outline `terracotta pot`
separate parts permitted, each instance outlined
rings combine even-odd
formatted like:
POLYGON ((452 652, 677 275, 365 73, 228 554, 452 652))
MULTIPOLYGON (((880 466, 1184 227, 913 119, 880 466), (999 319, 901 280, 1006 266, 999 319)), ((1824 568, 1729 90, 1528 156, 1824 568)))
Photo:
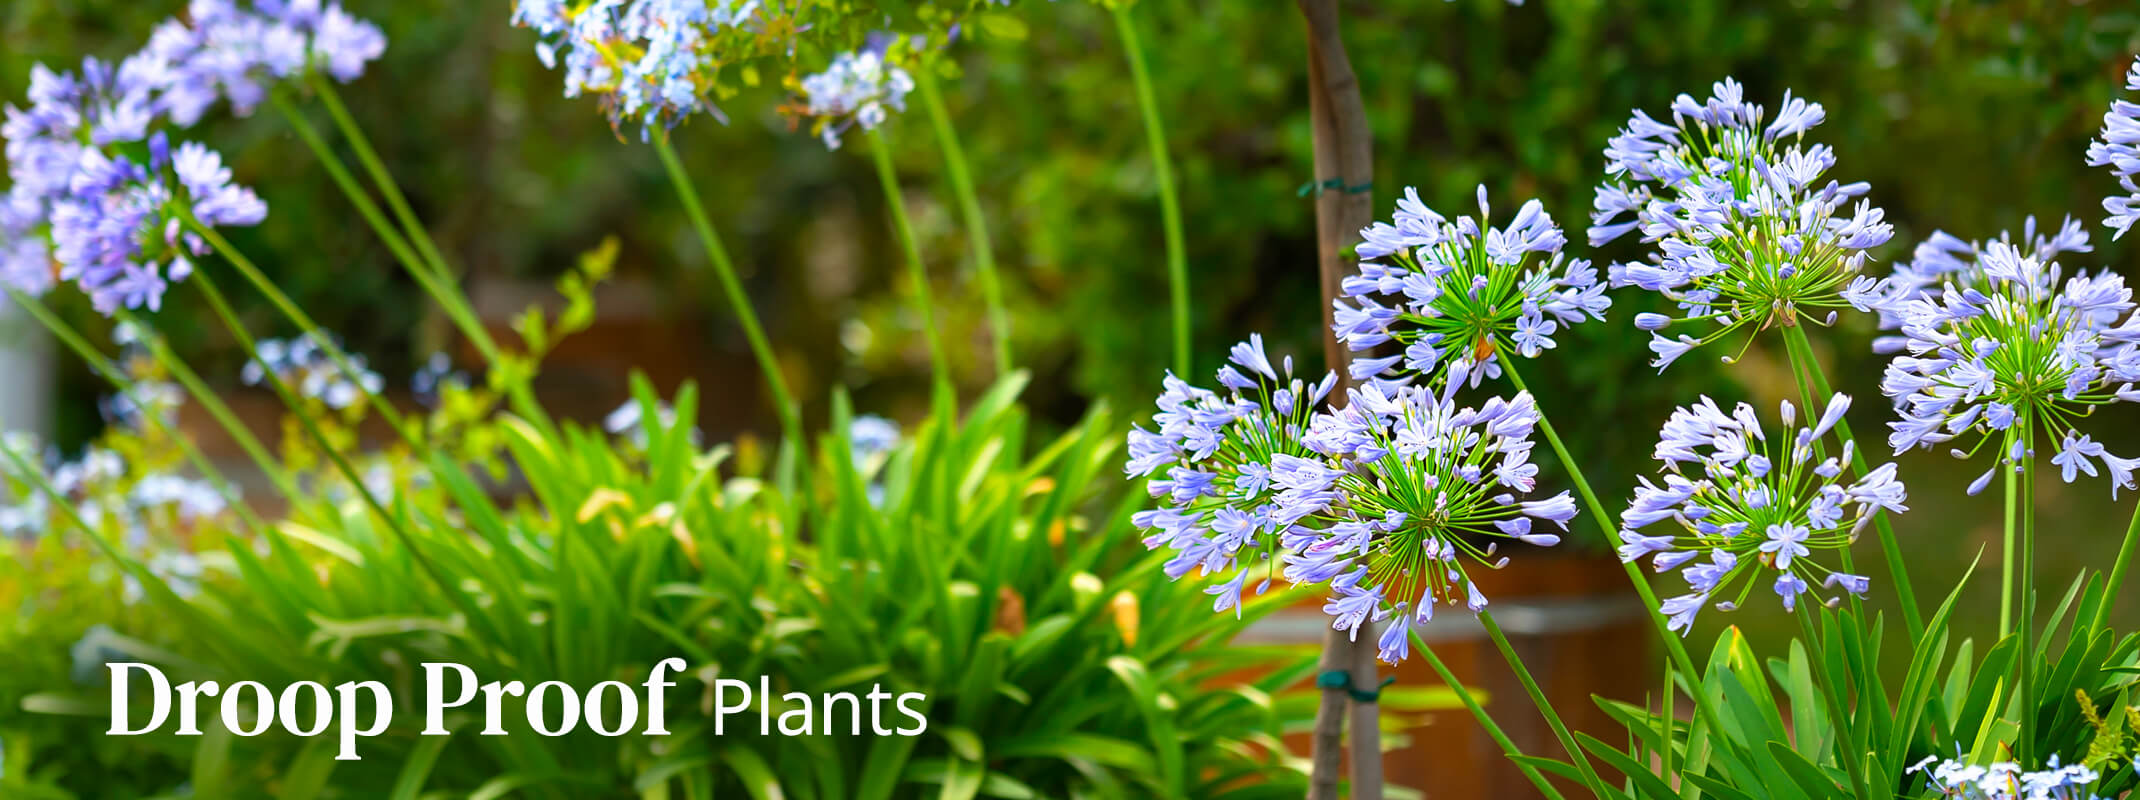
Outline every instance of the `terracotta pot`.
MULTIPOLYGON (((1654 691, 1649 624, 1620 564, 1609 555, 1570 556, 1520 551, 1505 571, 1473 570, 1496 616, 1519 656, 1568 725, 1610 742, 1625 738, 1618 725, 1597 708, 1593 696, 1640 702, 1654 691)), ((1429 798, 1525 798, 1541 796, 1462 706, 1453 706, 1424 711, 1384 709, 1384 769, 1389 784, 1419 790, 1429 798)), ((1565 759, 1564 752, 1474 615, 1458 610, 1446 610, 1422 630, 1422 637, 1464 685, 1483 696, 1483 706, 1524 753, 1565 759)), ((1321 612, 1321 595, 1303 592, 1301 601, 1257 623, 1240 641, 1245 644, 1297 644, 1307 650, 1318 649, 1331 618, 1321 612)), ((1445 685, 1417 652, 1403 665, 1382 670, 1398 679, 1387 691, 1445 685)), ((1307 753, 1311 737, 1305 732, 1286 738, 1295 753, 1307 753)), ((1564 782, 1563 791, 1580 793, 1578 786, 1564 782)))

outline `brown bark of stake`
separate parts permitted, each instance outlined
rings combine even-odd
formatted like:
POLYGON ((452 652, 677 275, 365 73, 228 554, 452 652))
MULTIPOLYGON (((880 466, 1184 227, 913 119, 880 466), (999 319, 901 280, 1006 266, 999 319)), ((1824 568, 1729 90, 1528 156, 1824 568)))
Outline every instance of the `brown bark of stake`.
MULTIPOLYGON (((1341 296, 1340 281, 1357 268, 1344 251, 1373 219, 1371 195, 1363 189, 1372 179, 1371 140, 1358 84, 1339 34, 1337 0, 1297 0, 1307 27, 1315 183, 1338 180, 1339 188, 1323 188, 1316 196, 1318 254, 1326 362, 1340 378, 1332 399, 1334 407, 1344 404, 1350 357, 1348 349, 1330 334, 1333 300, 1341 296)), ((1310 800, 1336 800, 1347 711, 1351 719, 1351 787, 1354 800, 1381 800, 1384 793, 1377 704, 1352 702, 1343 691, 1323 691, 1314 728, 1310 800)), ((1373 691, 1378 685, 1375 632, 1372 623, 1363 623, 1357 637, 1333 629, 1326 637, 1320 670, 1348 670, 1354 687, 1373 691)))

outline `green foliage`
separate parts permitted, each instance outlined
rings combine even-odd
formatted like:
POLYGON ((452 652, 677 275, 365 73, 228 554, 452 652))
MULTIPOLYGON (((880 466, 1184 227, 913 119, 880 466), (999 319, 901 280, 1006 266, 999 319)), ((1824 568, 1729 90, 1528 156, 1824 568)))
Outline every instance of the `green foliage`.
POLYGON ((2021 712, 2039 716, 2037 752, 2073 754, 2104 774, 2095 791, 2113 798, 2136 784, 2122 712, 2106 723, 2097 708, 2125 709, 2140 682, 2140 636, 2121 636, 2089 622, 2103 599, 2101 583, 2076 581, 2046 627, 2054 629, 2073 611, 2063 646, 2022 654, 2016 636, 2001 640, 1978 657, 1974 641, 1953 642, 1948 623, 1963 586, 1958 586, 1927 625, 1923 638, 1906 652, 1904 680, 1897 686, 1884 681, 1881 665, 1882 620, 1866 620, 1848 608, 1819 613, 1818 642, 1792 641, 1786 658, 1761 658, 1735 628, 1719 639, 1700 684, 1681 689, 1706 693, 1722 707, 1721 730, 1637 705, 1599 698, 1599 705, 1628 731, 1626 747, 1586 738, 1585 748, 1628 778, 1626 797, 1655 800, 1686 796, 1673 787, 1690 786, 1717 798, 1937 797, 1911 769, 1923 758, 1964 756, 1974 763, 2011 760, 2021 712), (2034 697, 2013 697, 2011 679, 2017 658, 2036 658, 2035 670, 2044 677, 2034 697), (1845 701, 1835 704, 1824 694, 1832 686, 1845 701))
MULTIPOLYGON (((316 775, 325 798, 440 792, 537 797, 697 796, 741 790, 757 797, 1259 796, 1299 791, 1276 735, 1307 706, 1277 697, 1312 666, 1298 653, 1225 646, 1275 595, 1242 619, 1210 613, 1195 585, 1171 582, 1135 544, 1126 518, 1137 502, 1113 475, 1120 433, 1105 409, 1031 450, 1016 377, 979 399, 962 423, 928 420, 893 451, 858 464, 841 425, 821 442, 806 476, 744 475, 730 469, 727 447, 701 448, 689 423, 697 395, 686 387, 667 416, 647 385, 638 387, 645 425, 636 436, 614 439, 570 425, 551 433, 510 417, 496 423, 521 500, 503 503, 482 479, 440 451, 395 474, 391 509, 407 540, 352 501, 327 501, 258 544, 240 541, 218 554, 197 598, 152 592, 188 659, 128 653, 165 664, 173 679, 383 681, 403 704, 392 732, 363 744, 364 761, 335 763, 317 740, 146 740, 182 753, 230 752, 192 770, 190 782, 244 798, 316 775), (671 737, 477 737, 463 718, 451 740, 419 737, 422 662, 462 662, 482 678, 591 684, 642 677, 656 660, 681 655, 696 669, 670 696, 695 700, 670 714, 671 737), (923 691, 930 727, 923 737, 759 736, 754 718, 715 736, 705 710, 712 678, 767 675, 778 692, 923 691)), ((45 692, 95 706, 103 691, 45 692)))

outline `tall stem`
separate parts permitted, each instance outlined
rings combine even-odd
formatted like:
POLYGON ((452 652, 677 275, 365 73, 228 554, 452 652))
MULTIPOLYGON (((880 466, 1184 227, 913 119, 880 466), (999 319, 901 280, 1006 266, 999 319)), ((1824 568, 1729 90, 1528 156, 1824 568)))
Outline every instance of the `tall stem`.
MULTIPOLYGON (((1824 407, 1818 404, 1830 399, 1834 396, 1823 392, 1817 395, 1813 375, 1817 365, 1817 359, 1812 350, 1808 339, 1797 336, 1785 335, 1787 355, 1792 367, 1793 378, 1800 391, 1803 412, 1809 419, 1817 417, 1816 410, 1824 407)), ((1851 547, 1846 545, 1836 551, 1843 572, 1854 574, 1858 572, 1851 547)), ((1847 597, 1852 610, 1862 615, 1864 601, 1853 592, 1847 597)), ((1812 442, 1816 460, 1822 457, 1820 442, 1812 442)), ((1913 642, 1920 632, 1912 630, 1911 634, 1913 642)), ((1792 332, 1799 332, 1803 329, 1793 325, 1792 332)))
POLYGON ((1457 697, 1459 701, 1473 716, 1490 737, 1512 761, 1519 770, 1540 792, 1542 796, 1555 800, 1564 800, 1563 795, 1535 768, 1526 763, 1513 761, 1513 757, 1523 755, 1522 751, 1506 734, 1500 726, 1483 708, 1465 686, 1444 663, 1414 628, 1410 634, 1415 645, 1430 666, 1457 697))
MULTIPOLYGON (((368 194, 357 183, 349 170, 306 118, 278 92, 273 95, 275 105, 340 188, 413 279, 433 298, 491 367, 504 363, 504 355, 458 287, 454 274, 410 210, 391 174, 386 170, 361 130, 325 81, 319 81, 321 97, 344 138, 348 140, 376 186, 394 208, 407 235, 394 230, 368 194), (414 239, 422 254, 413 251, 408 240, 414 239)), ((548 415, 536 401, 526 378, 517 378, 503 388, 514 413, 546 430, 551 424, 548 415)))
POLYGON ((1532 676, 1490 611, 1481 611, 1477 616, 1493 642, 1564 749, 1586 785, 1597 798, 1611 797, 1614 793, 1607 789, 1590 763, 1588 757, 1532 676))
POLYGON ((2022 644, 2019 673, 2018 694, 2021 712, 2020 763, 2035 764, 2035 743, 2038 700, 2034 693, 2034 664, 2038 654, 2033 622, 2035 590, 2034 581, 2034 538, 2035 524, 2034 501, 2035 491, 2034 414, 2026 411, 2020 421, 2023 446, 2019 512, 2021 520, 2018 573, 2019 587, 2016 618, 2022 644))
POLYGON ((496 344, 461 300, 459 293, 446 290, 434 265, 427 265, 362 188, 339 157, 311 124, 280 92, 271 97, 274 105, 318 159, 331 178, 406 271, 437 302, 488 361, 496 362, 498 355, 496 344))
MULTIPOLYGON (((189 214, 186 220, 187 227, 199 235, 287 318, 313 339, 342 373, 345 379, 365 396, 371 407, 414 449, 421 450, 422 444, 417 434, 397 410, 366 383, 364 376, 340 345, 335 341, 245 256, 237 250, 212 227, 191 218, 189 214)), ((257 353, 247 336, 245 344, 248 354, 257 353)))
POLYGON ((432 267, 440 280, 452 282, 454 275, 424 227, 411 209, 404 196, 363 133, 341 101, 330 80, 316 73, 310 82, 338 127, 409 237, 432 267))
POLYGON ((803 436, 799 407, 790 392, 779 364, 735 272, 732 262, 670 142, 666 130, 653 135, 653 144, 699 238, 709 260, 765 377, 786 439, 794 448, 803 448, 808 445, 803 436))
POLYGON ((1169 284, 1173 343, 1173 365, 1175 373, 1185 377, 1191 373, 1190 348, 1189 289, 1182 219, 1166 137, 1140 39, 1129 4, 1119 4, 1113 10, 1116 26, 1131 68, 1133 82, 1147 137, 1161 209, 1169 284))
POLYGON ((941 418, 949 422, 953 403, 951 372, 941 334, 934 320, 933 298, 927 273, 905 206, 885 129, 881 125, 869 134, 873 160, 885 197, 888 212, 905 258, 915 300, 915 308, 929 350, 932 366, 932 394, 941 418))
POLYGON ((2006 453, 2010 451, 2018 437, 2017 433, 2009 433, 2009 440, 2000 454, 2001 462, 1998 468, 2004 472, 2004 506, 2002 534, 2000 633, 2002 637, 2014 635, 2018 631, 2014 625, 2014 597, 2016 589, 2016 564, 2017 517, 2020 506, 2018 465, 2004 463, 2006 453))
POLYGON ((917 87, 945 161, 947 178, 957 201, 975 259, 976 275, 982 291, 993 336, 994 369, 998 377, 1008 374, 1012 368, 1010 319, 1005 307, 1002 284, 998 273, 986 217, 981 208, 963 149, 943 100, 934 71, 925 65, 918 69, 917 87))
MULTIPOLYGON (((1906 563, 1901 553, 1888 515, 1882 511, 1874 511, 1874 525, 1882 553, 1888 567, 1910 640, 1917 641, 1923 637, 1924 625, 1906 563)), ((1801 325, 1784 327, 1786 337, 1796 349, 1802 352, 1808 376, 1812 379, 1817 397, 1833 397, 1833 391, 1801 325)), ((1863 445, 1852 448, 1852 466, 1860 475, 1867 470, 1863 445)), ((1841 420, 1836 427, 1837 434, 1846 442, 1855 442, 1848 420, 1841 420)))
MULTIPOLYGON (((1721 724, 1722 718, 1707 692, 1699 691, 1702 672, 1696 668, 1680 636, 1670 630, 1668 619, 1662 612, 1654 590, 1636 562, 1622 561, 1623 569, 1637 592, 1674 666, 1688 678, 1698 715, 1714 730, 1729 730, 1721 724)), ((1614 533, 1619 528, 1601 504, 1578 464, 1570 455, 1547 414, 1541 408, 1538 425, 1596 523, 1601 536, 1608 547, 1617 546, 1614 533)), ((1513 359, 1503 350, 1497 354, 1504 371, 1518 391, 1529 391, 1513 359)))

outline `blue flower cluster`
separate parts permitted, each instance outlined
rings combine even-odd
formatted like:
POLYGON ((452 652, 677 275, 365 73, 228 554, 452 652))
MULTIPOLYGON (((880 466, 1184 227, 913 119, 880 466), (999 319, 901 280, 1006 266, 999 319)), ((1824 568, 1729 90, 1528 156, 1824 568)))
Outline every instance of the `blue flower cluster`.
POLYGON ((1754 331, 1806 321, 1828 324, 1846 303, 1841 294, 1864 265, 1867 249, 1885 243, 1893 234, 1881 211, 1861 199, 1852 210, 1847 205, 1870 189, 1865 183, 1819 182, 1836 161, 1832 148, 1802 144, 1803 133, 1825 120, 1824 108, 1786 93, 1780 112, 1764 125, 1765 109, 1745 101, 1743 87, 1728 77, 1713 86, 1713 95, 1702 103, 1683 93, 1671 104, 1672 124, 1661 123, 1638 109, 1605 150, 1607 180, 1596 189, 1589 243, 1598 246, 1634 231, 1659 247, 1648 263, 1612 264, 1607 271, 1611 284, 1660 292, 1684 313, 1678 320, 1662 314, 1637 315, 1637 327, 1654 332, 1676 323, 1707 323, 1711 329, 1700 336, 1653 334, 1654 365, 1662 369, 1691 350, 1749 325, 1754 331))
POLYGON ((700 110, 721 117, 721 112, 710 100, 709 75, 721 65, 714 48, 719 33, 749 24, 760 12, 759 0, 517 0, 511 19, 513 24, 533 29, 541 37, 535 52, 548 68, 564 67, 566 96, 598 95, 614 127, 636 121, 646 136, 653 128, 669 128, 700 110))
POLYGON ((1297 583, 1330 583, 1333 593, 1324 610, 1336 619, 1336 628, 1355 631, 1364 620, 1392 620, 1378 642, 1382 660, 1396 664, 1408 657, 1411 626, 1430 621, 1439 601, 1482 612, 1490 602, 1467 572, 1467 564, 1497 570, 1508 562, 1497 550, 1502 539, 1543 547, 1559 544, 1560 534, 1533 527, 1543 521, 1562 532, 1578 511, 1568 491, 1542 499, 1520 499, 1536 490, 1537 465, 1530 461, 1538 412, 1528 392, 1509 398, 1492 397, 1477 409, 1455 405, 1451 382, 1438 394, 1422 386, 1404 386, 1384 395, 1384 387, 1373 383, 1352 391, 1345 409, 1317 415, 1304 441, 1327 460, 1299 468, 1329 480, 1330 502, 1319 502, 1293 526, 1281 532, 1287 579, 1297 583))
POLYGON ((0 137, 5 139, 9 189, 0 202, 0 282, 35 296, 62 281, 76 282, 102 314, 122 308, 157 308, 169 283, 185 279, 206 246, 187 226, 249 226, 262 221, 267 207, 250 189, 235 185, 219 154, 196 142, 173 144, 165 128, 190 126, 221 98, 242 114, 254 109, 274 83, 316 68, 340 80, 353 79, 384 50, 385 38, 377 28, 319 0, 261 0, 247 7, 228 0, 194 0, 184 17, 164 21, 143 49, 115 64, 87 58, 76 72, 57 72, 38 64, 32 71, 27 109, 7 105, 0 137))
POLYGON ((907 71, 885 60, 889 38, 874 47, 837 56, 824 71, 803 78, 800 83, 804 113, 813 119, 812 128, 830 150, 840 147, 842 133, 853 126, 866 131, 873 130, 887 118, 887 109, 904 111, 906 96, 916 85, 907 71))
MULTIPOLYGON (((2075 421, 2107 403, 2140 399, 2131 384, 2140 378, 2140 318, 2135 318, 2131 291, 2116 273, 2080 273, 2062 282, 2059 265, 2037 258, 2041 252, 2072 252, 2038 244, 2030 254, 2003 240, 1981 247, 1970 270, 1947 272, 1940 290, 1911 297, 1893 289, 1878 291, 1877 308, 1900 320, 1901 341, 1883 379, 1881 391, 1896 401, 1898 415, 1888 441, 1897 453, 1974 435, 1975 442, 1950 452, 1964 459, 1990 447, 2001 462, 2016 468, 2028 456, 2021 425, 2036 425, 2061 445, 2053 460, 2069 483, 2081 472, 2096 476, 2099 459, 2116 488, 2131 488, 2137 460, 2117 458, 2076 428, 2075 421)), ((1969 493, 1979 493, 1999 470, 1996 465, 1971 483, 1969 493)))
POLYGON ((302 396, 317 400, 329 408, 339 410, 354 408, 369 395, 376 394, 384 388, 383 377, 367 368, 363 355, 348 354, 349 363, 356 373, 354 377, 342 371, 330 355, 326 345, 331 343, 339 349, 340 343, 330 333, 320 332, 285 340, 271 339, 258 341, 254 356, 241 368, 240 378, 247 385, 259 385, 268 375, 273 375, 302 396))
MULTIPOLYGON (((2104 224, 2116 230, 2115 239, 2123 236, 2140 217, 2140 184, 2135 184, 2135 176, 2140 174, 2140 105, 2120 99, 2113 101, 2103 118, 2104 127, 2097 139, 2090 144, 2086 153, 2086 163, 2090 166, 2109 166, 2127 194, 2106 197, 2101 203, 2109 215, 2104 224)), ((2125 87, 2127 91, 2140 92, 2140 56, 2127 71, 2125 87)))
POLYGON ((1587 259, 1563 260, 1564 235, 1536 198, 1525 202, 1505 228, 1484 228, 1491 218, 1484 185, 1477 189, 1479 217, 1461 216, 1452 222, 1424 204, 1409 186, 1390 223, 1378 222, 1360 232, 1364 241, 1355 249, 1362 261, 1360 273, 1346 278, 1341 286, 1346 299, 1335 300, 1334 335, 1356 352, 1393 342, 1403 346, 1401 354, 1355 359, 1350 370, 1354 380, 1406 374, 1473 385, 1502 373, 1494 355, 1510 345, 1527 358, 1557 346, 1552 337, 1560 327, 1601 319, 1611 302, 1587 259))
MULTIPOLYGON (((1845 480, 1852 467, 1852 443, 1845 441, 1834 455, 1825 455, 1825 440, 1851 404, 1848 396, 1836 394, 1816 420, 1772 441, 1753 407, 1741 402, 1729 414, 1705 396, 1698 404, 1677 408, 1664 426, 1654 455, 1665 464, 1662 486, 1643 478, 1622 518, 1620 557, 1629 563, 1648 556, 1658 572, 1680 567, 1691 592, 1662 602, 1669 629, 1687 632, 1697 612, 1714 601, 1724 611, 1738 607, 1756 586, 1766 581, 1788 611, 1815 585, 1862 595, 1869 589, 1868 577, 1833 570, 1814 561, 1815 551, 1847 549, 1876 512, 1905 512, 1906 491, 1891 462, 1845 480), (1664 534, 1640 533, 1651 526, 1669 522, 1674 531, 1664 534)), ((1792 403, 1780 404, 1782 431, 1789 432, 1798 419, 1792 403)))
POLYGON ((1329 584, 1331 594, 1324 608, 1335 628, 1355 635, 1368 622, 1394 619, 1379 641, 1382 658, 1395 664, 1408 656, 1411 626, 1430 620, 1441 602, 1482 612, 1489 601, 1467 574, 1467 565, 1504 566, 1497 541, 1557 545, 1560 535, 1533 527, 1539 521, 1563 530, 1577 509, 1567 492, 1543 499, 1520 499, 1536 490, 1537 466, 1530 461, 1538 410, 1527 392, 1460 409, 1453 397, 1457 381, 1431 386, 1376 381, 1352 390, 1342 410, 1323 409, 1337 379, 1329 372, 1313 385, 1293 376, 1290 361, 1273 364, 1258 335, 1232 348, 1230 362, 1216 374, 1225 396, 1167 376, 1154 432, 1137 425, 1129 435, 1128 475, 1151 477, 1148 487, 1161 506, 1134 515, 1149 547, 1174 551, 1164 569, 1177 580, 1197 570, 1214 579, 1215 610, 1237 609, 1250 578, 1260 594, 1277 575, 1299 585, 1329 584))
MULTIPOLYGON (((1910 301, 1925 297, 1939 300, 1947 282, 1981 289, 1987 282, 1981 265, 1986 244, 1965 241, 1937 229, 1926 240, 1918 244, 1910 260, 1898 262, 1890 275, 1875 282, 1862 278, 1845 294, 1862 310, 1878 311, 1881 330, 1898 330, 1903 322, 1897 311, 1910 301)), ((2026 218, 2019 242, 2015 242, 2009 233, 2003 232, 1998 242, 2017 249, 2026 244, 2028 255, 2040 262, 2050 263, 2065 253, 2092 253, 2090 237, 2080 222, 2068 216, 2056 232, 2038 232, 2034 216, 2026 218)), ((1873 351, 1885 354, 1900 352, 1907 340, 1905 336, 1889 335, 1875 338, 1873 351)))
POLYGON ((1931 789, 1942 796, 1964 800, 2108 800, 2091 789, 2101 777, 2097 771, 2081 764, 2060 765, 2058 756, 2053 754, 2044 770, 2025 773, 2017 763, 2001 762, 1986 766, 1973 765, 1960 758, 1942 759, 1935 756, 1926 757, 1906 770, 1908 774, 1925 773, 1931 789))
POLYGON ((1256 591, 1263 592, 1275 572, 1278 535, 1337 498, 1331 487, 1337 476, 1302 440, 1314 415, 1337 383, 1333 372, 1312 384, 1293 376, 1290 358, 1275 365, 1269 358, 1258 335, 1233 347, 1229 364, 1218 371, 1217 380, 1227 391, 1225 397, 1167 374, 1154 421, 1157 432, 1133 425, 1128 437, 1127 475, 1152 477, 1147 486, 1161 507, 1135 513, 1133 523, 1147 532, 1146 547, 1174 551, 1163 569, 1176 580, 1194 571, 1231 578, 1210 588, 1218 612, 1238 607, 1244 581, 1259 568, 1265 574, 1256 591))

